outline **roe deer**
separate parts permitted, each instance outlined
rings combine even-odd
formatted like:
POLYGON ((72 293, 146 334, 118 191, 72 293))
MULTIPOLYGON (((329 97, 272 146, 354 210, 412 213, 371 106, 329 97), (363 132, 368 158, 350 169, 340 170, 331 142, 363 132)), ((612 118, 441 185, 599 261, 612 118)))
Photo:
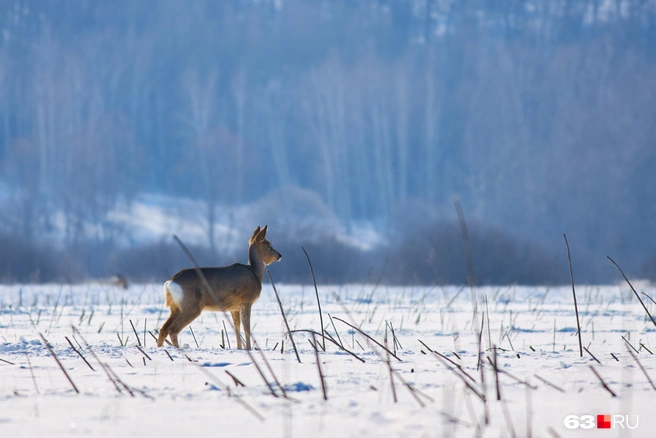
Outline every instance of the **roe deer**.
POLYGON ((251 306, 260 297, 265 266, 281 259, 281 255, 266 238, 267 226, 261 229, 258 225, 249 241, 249 260, 247 265, 238 263, 224 267, 205 267, 199 269, 212 290, 208 291, 196 269, 182 269, 164 284, 165 303, 172 312, 161 328, 156 345, 160 348, 168 335, 174 347, 179 347, 178 338, 180 331, 200 315, 203 310, 222 311, 230 311, 236 332, 237 347, 241 350, 240 321, 244 329, 247 349, 251 350, 250 329, 251 306))

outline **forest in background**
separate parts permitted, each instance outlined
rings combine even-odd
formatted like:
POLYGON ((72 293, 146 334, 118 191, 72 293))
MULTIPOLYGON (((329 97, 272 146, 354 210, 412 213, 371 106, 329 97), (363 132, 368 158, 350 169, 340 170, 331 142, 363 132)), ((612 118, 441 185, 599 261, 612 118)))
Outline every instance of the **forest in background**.
POLYGON ((467 215, 479 283, 560 283, 569 280, 562 232, 568 234, 578 281, 595 282, 614 280, 617 275, 604 257, 611 255, 632 275, 656 279, 656 123, 656 2, 647 0, 462 1, 448 0, 204 0, 184 1, 2 0, 0 12, 0 180, 1 280, 71 280, 133 269, 133 276, 165 277, 162 271, 187 264, 170 242, 124 249, 115 242, 125 230, 116 227, 109 213, 149 192, 203 201, 203 210, 189 213, 206 218, 208 247, 195 249, 208 264, 231 259, 214 243, 217 224, 229 221, 229 210, 278 194, 270 223, 296 209, 293 195, 298 187, 313 195, 322 212, 348 227, 365 222, 387 237, 385 245, 365 252, 311 226, 299 231, 292 221, 278 221, 278 243, 292 256, 275 268, 285 281, 307 281, 307 266, 299 244, 312 245, 326 282, 376 280, 405 283, 466 282, 464 255, 452 200, 458 196, 467 215), (64 219, 62 242, 45 241, 55 215, 64 219), (91 234, 84 225, 97 224, 91 234))

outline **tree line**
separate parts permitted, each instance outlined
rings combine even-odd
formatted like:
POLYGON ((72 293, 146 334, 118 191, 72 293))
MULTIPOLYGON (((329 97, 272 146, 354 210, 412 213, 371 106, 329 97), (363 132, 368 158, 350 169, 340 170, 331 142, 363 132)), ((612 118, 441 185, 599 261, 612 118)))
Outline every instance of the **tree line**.
POLYGON ((656 105, 656 5, 654 1, 563 0, 544 2, 513 0, 460 2, 443 0, 289 1, 133 1, 54 0, 47 2, 5 0, 0 25, 0 169, 2 230, 36 242, 58 225, 64 228, 66 245, 90 240, 110 245, 122 232, 108 214, 119 205, 129 205, 142 193, 164 193, 203 200, 209 242, 213 242, 219 212, 260 199, 273 190, 297 186, 313 191, 344 225, 365 220, 392 237, 411 232, 415 225, 453 217, 452 198, 458 195, 471 219, 536 242, 551 251, 561 250, 561 232, 567 232, 590 280, 606 278, 602 260, 608 252, 616 255, 636 272, 648 274, 656 252, 656 192, 652 187, 656 168, 655 127, 651 119, 656 105))

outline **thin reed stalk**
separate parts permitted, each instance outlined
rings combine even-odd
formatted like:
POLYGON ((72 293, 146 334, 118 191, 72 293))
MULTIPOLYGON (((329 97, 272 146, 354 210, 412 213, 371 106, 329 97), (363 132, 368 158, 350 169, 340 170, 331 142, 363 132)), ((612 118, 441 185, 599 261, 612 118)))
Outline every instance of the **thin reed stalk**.
POLYGON ((291 342, 295 352, 296 357, 299 363, 301 363, 301 361, 295 342, 291 333, 291 329, 290 328, 278 293, 269 271, 267 268, 267 274, 270 281, 274 290, 279 306, 288 334, 289 332, 291 342))
MULTIPOLYGON (((346 352, 355 358, 363 363, 365 362, 365 360, 361 358, 351 351, 347 349, 335 341, 335 340, 328 336, 326 336, 326 339, 334 344, 340 349, 346 352)), ((295 333, 300 332, 305 332, 310 333, 317 336, 324 336, 324 335, 309 329, 299 329, 291 331, 295 333)))
MULTIPOLYGON (((314 348, 315 354, 315 358, 320 379, 321 383, 322 390, 324 402, 328 400, 326 387, 325 380, 321 367, 321 363, 320 362, 318 349, 316 347, 314 348)), ((312 334, 314 345, 317 345, 316 337, 315 336, 314 331, 312 334)))
POLYGON ((642 371, 646 377, 652 388, 656 391, 656 386, 653 382, 638 358, 628 347, 627 350, 635 361, 636 361, 642 371))
POLYGON ((590 352, 588 348, 584 347, 583 348, 597 363, 601 364, 601 362, 590 352))
POLYGON ((570 250, 565 232, 563 235, 566 245, 569 266, 571 283, 572 287, 574 301, 575 311, 577 323, 577 329, 578 337, 580 352, 580 357, 583 357, 583 350, 580 325, 578 309, 574 283, 573 273, 570 252, 570 250))
MULTIPOLYGON (((312 264, 309 256, 303 246, 301 247, 307 259, 309 265, 312 278, 316 296, 319 314, 320 319, 321 331, 322 335, 324 334, 324 328, 321 307, 320 300, 316 281, 314 273, 312 264)), ((322 336, 323 341, 322 346, 323 351, 327 350, 326 349, 325 344, 325 336, 322 336)))
POLYGON ((440 361, 441 361, 446 368, 454 373, 484 404, 486 401, 485 396, 480 392, 469 382, 467 380, 464 376, 455 370, 460 370, 456 367, 452 367, 447 361, 445 361, 441 355, 435 357, 440 361))
POLYGON ((29 354, 25 352, 26 359, 31 376, 35 389, 37 395, 40 395, 40 393, 35 377, 29 356, 29 354))
POLYGON ((123 393, 122 392, 116 381, 112 377, 111 373, 109 371, 107 366, 102 362, 101 362, 99 358, 76 327, 72 326, 73 331, 79 335, 83 343, 88 350, 99 364, 109 379, 112 383, 119 394, 123 393))
POLYGON ((56 362, 59 367, 62 371, 77 394, 81 393, 72 380, 70 376, 63 366, 61 362, 57 356, 48 343, 43 334, 39 333, 38 334, 41 338, 42 342, 46 347, 56 362))
POLYGON ((623 271, 619 266, 611 257, 607 256, 607 257, 616 267, 620 272, 625 280, 629 285, 631 289, 635 295, 654 325, 656 326, 656 321, 649 311, 637 292, 623 271))
POLYGON ((137 340, 138 345, 141 346, 142 346, 139 336, 133 323, 130 318, 129 321, 134 333, 137 340))
POLYGON ((533 375, 538 379, 547 385, 553 388, 562 393, 563 393, 567 392, 560 387, 554 384, 540 376, 536 374, 533 375))
POLYGON ((399 357, 369 335, 365 332, 357 327, 347 322, 340 318, 336 317, 333 318, 347 325, 361 334, 376 344, 393 357, 399 361, 402 361, 399 357))
MULTIPOLYGON (((390 359, 390 353, 389 349, 385 348, 386 352, 387 352, 386 361, 387 366, 389 370, 389 374, 391 387, 393 396, 394 403, 397 403, 397 398, 396 391, 394 383, 394 375, 390 359)), ((387 341, 385 341, 386 343, 387 345, 387 341)))
POLYGON ((81 353, 72 343, 69 338, 65 336, 65 338, 73 350, 73 351, 77 353, 92 371, 96 371, 95 370, 81 353))
POLYGON ((219 379, 203 367, 199 365, 197 365, 198 370, 200 371, 213 381, 227 393, 229 397, 233 399, 244 408, 248 411, 260 421, 264 423, 265 418, 255 409, 243 400, 236 394, 232 394, 229 387, 221 382, 219 379))
POLYGON ((590 368, 600 382, 603 388, 607 390, 612 396, 613 397, 617 397, 616 393, 609 388, 609 387, 603 379, 598 373, 592 365, 590 365, 590 368))

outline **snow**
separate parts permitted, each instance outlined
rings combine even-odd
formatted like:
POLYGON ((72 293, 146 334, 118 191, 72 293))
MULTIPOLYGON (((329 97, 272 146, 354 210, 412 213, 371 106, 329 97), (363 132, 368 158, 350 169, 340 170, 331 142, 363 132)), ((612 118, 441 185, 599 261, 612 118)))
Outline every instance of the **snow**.
MULTIPOLYGON (((265 285, 260 300, 253 306, 253 335, 263 349, 249 355, 235 348, 234 332, 221 313, 205 312, 191 324, 196 341, 187 327, 179 336, 182 349, 155 347, 155 340, 148 334, 141 352, 137 347, 131 321, 144 344, 144 324, 153 334, 169 313, 163 306, 162 284, 133 285, 126 291, 110 285, 0 285, 0 430, 3 436, 155 436, 159 437, 237 435, 244 436, 477 436, 512 436, 529 436, 590 436, 608 432, 566 429, 564 422, 567 415, 629 415, 632 426, 637 414, 639 428, 621 433, 635 437, 652 436, 656 423, 653 413, 654 389, 627 350, 627 342, 640 351, 636 355, 653 381, 656 375, 654 327, 628 286, 581 286, 577 288, 583 344, 601 363, 597 363, 586 351, 580 358, 571 287, 558 288, 509 286, 476 288, 477 314, 473 320, 472 294, 457 287, 393 287, 367 285, 319 286, 324 326, 335 339, 366 362, 362 362, 328 342, 319 356, 329 398, 325 402, 314 353, 305 333, 294 334, 302 364, 297 361, 272 289, 265 285), (395 373, 393 391, 386 352, 337 319, 354 323, 380 343, 385 343, 401 360, 388 358, 395 373), (83 341, 135 395, 117 390, 83 341), (485 311, 483 335, 485 390, 478 369, 478 332, 485 311), (501 401, 496 400, 495 375, 486 358, 494 359, 490 344, 497 345, 501 401), (42 332, 81 394, 76 393, 38 335, 42 332), (471 379, 431 352, 426 346, 462 367, 471 379), (618 396, 613 398, 592 372, 591 365, 618 396), (473 390, 486 395, 489 424, 484 424, 484 405, 473 390), (67 342, 67 337, 95 370, 91 370, 67 342), (255 366, 253 358, 266 376, 266 384, 255 366), (287 394, 286 399, 275 382, 276 378, 287 394), (401 378, 418 392, 412 394, 401 378), (336 291, 345 307, 332 294, 336 291)), ((279 284, 278 289, 291 329, 321 330, 313 287, 279 284)), ((656 305, 641 294, 650 313, 656 312, 656 305)), ((640 290, 655 298, 656 290, 649 286, 640 290)))

